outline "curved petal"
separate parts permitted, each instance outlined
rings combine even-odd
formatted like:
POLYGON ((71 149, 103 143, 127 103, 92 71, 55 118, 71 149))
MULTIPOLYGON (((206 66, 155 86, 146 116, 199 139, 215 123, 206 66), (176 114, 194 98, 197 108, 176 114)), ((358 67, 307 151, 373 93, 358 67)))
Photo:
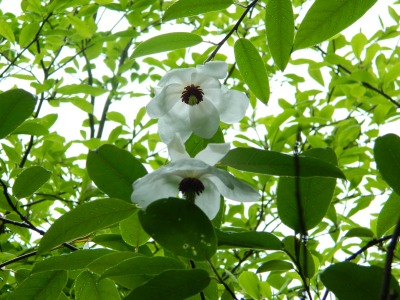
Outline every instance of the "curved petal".
POLYGON ((191 74, 191 84, 193 84, 200 87, 203 91, 206 89, 212 88, 216 88, 220 89, 221 85, 221 84, 218 79, 214 78, 215 77, 210 76, 200 73, 195 72, 191 74))
POLYGON ((157 200, 170 197, 176 197, 179 191, 178 188, 179 184, 182 179, 178 176, 168 173, 166 168, 162 167, 161 168, 145 176, 138 180, 133 183, 133 192, 131 198, 132 202, 137 203, 141 208, 145 209, 148 205, 157 200))
POLYGON ((187 177, 194 178, 199 178, 205 174, 212 173, 214 168, 200 160, 192 158, 188 159, 182 159, 172 162, 166 166, 167 170, 172 174, 179 176, 183 178, 187 177))
POLYGON ((177 160, 190 158, 189 154, 186 151, 185 146, 179 134, 177 133, 172 140, 167 146, 168 146, 168 151, 172 161, 177 161, 177 160))
POLYGON ((228 152, 230 148, 230 144, 228 143, 221 143, 217 144, 211 143, 206 146, 206 148, 199 152, 195 157, 195 158, 204 162, 212 166, 213 166, 223 158, 228 152))
POLYGON ((228 72, 228 64, 222 61, 211 61, 213 62, 208 62, 205 64, 196 66, 196 71, 200 73, 201 73, 221 79, 225 78, 228 72))
POLYGON ((224 91, 223 100, 218 108, 219 109, 221 121, 231 124, 240 121, 245 115, 247 109, 249 105, 249 100, 247 96, 243 93, 235 90, 229 90, 227 87, 223 86, 220 88, 224 91))
POLYGON ((211 138, 216 132, 218 130, 220 118, 217 110, 213 104, 209 100, 205 99, 199 104, 189 107, 190 129, 197 135, 204 138, 211 138))
POLYGON ((197 69, 193 68, 183 68, 181 69, 174 69, 166 73, 161 79, 158 84, 158 86, 163 87, 167 85, 174 84, 178 84, 183 85, 185 86, 190 84, 191 73, 192 74, 197 69))
POLYGON ((219 192, 225 197, 232 200, 243 202, 250 202, 257 201, 260 197, 259 193, 252 187, 248 184, 243 181, 237 179, 227 172, 219 169, 213 168, 213 175, 208 175, 210 178, 210 182, 215 185, 219 192))
POLYGON ((170 112, 159 119, 158 126, 158 132, 163 142, 167 144, 171 142, 174 137, 178 132, 183 142, 187 140, 190 136, 192 132, 189 118, 188 105, 179 103, 170 112))
POLYGON ((171 84, 162 89, 148 104, 146 108, 148 115, 152 118, 159 118, 167 113, 181 100, 181 96, 183 89, 182 85, 176 84, 171 84))
POLYGON ((216 188, 206 179, 205 180, 201 180, 205 188, 203 192, 200 195, 196 196, 195 203, 209 218, 211 220, 215 218, 220 208, 220 194, 216 188))

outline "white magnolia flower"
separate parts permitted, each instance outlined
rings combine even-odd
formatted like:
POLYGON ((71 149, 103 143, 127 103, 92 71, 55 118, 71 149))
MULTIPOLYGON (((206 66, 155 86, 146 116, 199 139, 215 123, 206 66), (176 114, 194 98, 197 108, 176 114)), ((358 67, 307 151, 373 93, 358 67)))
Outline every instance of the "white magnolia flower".
POLYGON ((179 133, 183 141, 187 140, 192 132, 201 137, 206 138, 210 138, 215 134, 218 129, 220 121, 231 124, 240 121, 244 116, 250 101, 245 94, 241 92, 229 89, 220 83, 219 79, 223 79, 227 74, 228 65, 224 62, 218 61, 216 62, 209 62, 204 65, 200 65, 195 68, 176 69, 169 72, 161 79, 158 85, 155 89, 155 96, 147 106, 147 112, 150 117, 159 119, 158 126, 158 131, 162 140, 168 144, 174 137, 176 133, 179 133))
POLYGON ((229 199, 243 202, 256 201, 260 198, 257 191, 248 184, 234 177, 226 171, 213 167, 213 165, 226 155, 229 150, 229 144, 210 144, 194 158, 190 158, 185 149, 182 140, 176 136, 168 146, 172 160, 172 162, 141 178, 133 183, 132 201, 144 209, 153 202, 159 199, 171 197, 175 197, 181 192, 185 199, 195 203, 211 219, 215 218, 220 208, 220 195, 229 199))

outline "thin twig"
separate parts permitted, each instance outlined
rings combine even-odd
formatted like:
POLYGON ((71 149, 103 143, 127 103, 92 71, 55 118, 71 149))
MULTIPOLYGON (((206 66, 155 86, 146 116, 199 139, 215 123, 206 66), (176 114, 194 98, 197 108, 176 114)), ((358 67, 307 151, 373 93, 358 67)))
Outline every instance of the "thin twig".
POLYGON ((232 297, 233 299, 238 300, 235 295, 234 293, 221 277, 216 269, 213 265, 211 261, 209 260, 207 260, 208 263, 212 269, 214 273, 217 277, 220 283, 222 284, 232 297))

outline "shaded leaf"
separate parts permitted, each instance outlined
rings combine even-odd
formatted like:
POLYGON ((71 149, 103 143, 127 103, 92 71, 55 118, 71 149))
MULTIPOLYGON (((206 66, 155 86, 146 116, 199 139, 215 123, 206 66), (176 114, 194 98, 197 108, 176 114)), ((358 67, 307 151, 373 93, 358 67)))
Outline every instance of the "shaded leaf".
POLYGON ((179 18, 187 17, 201 14, 209 12, 214 11, 222 10, 227 8, 234 2, 231 0, 199 0, 195 1, 189 0, 179 0, 172 4, 165 12, 163 17, 163 21, 167 21, 179 18))
POLYGON ((67 282, 67 272, 63 270, 57 271, 52 271, 37 273, 30 276, 25 279, 22 283, 18 285, 15 289, 7 298, 9 300, 29 300, 33 299, 50 300, 58 299, 61 292, 67 282))
POLYGON ((149 236, 144 230, 142 227, 137 213, 135 213, 128 218, 120 222, 120 229, 121 235, 124 241, 128 244, 134 247, 138 247, 144 244, 149 240, 149 236))
POLYGON ((0 94, 0 139, 5 137, 15 129, 26 119, 30 117, 34 109, 36 104, 36 100, 33 95, 21 89, 13 89, 0 94))
POLYGON ((345 235, 346 238, 357 237, 362 237, 373 238, 374 236, 373 232, 368 228, 361 227, 357 227, 355 228, 351 228, 345 235))
POLYGON ((397 193, 393 192, 388 199, 384 204, 378 216, 376 228, 376 233, 378 237, 380 237, 391 228, 395 226, 400 217, 400 197, 397 193))
POLYGON ((225 231, 215 229, 217 236, 218 242, 218 246, 227 246, 231 248, 237 247, 241 247, 254 249, 275 250, 282 250, 282 243, 277 237, 272 234, 267 232, 247 231, 243 232, 225 231))
MULTIPOLYGON (((222 164, 239 170, 263 174, 279 176, 296 176, 295 163, 295 157, 278 152, 268 151, 252 148, 238 148, 230 150, 226 156, 221 161, 222 164)), ((323 160, 311 157, 298 156, 300 169, 299 174, 300 177, 310 177, 314 176, 340 178, 345 179, 343 172, 338 167, 323 160)))
MULTIPOLYGON (((356 299, 371 300, 380 299, 380 294, 384 272, 383 268, 376 266, 360 266, 356 264, 348 262, 342 262, 330 266, 321 273, 320 277, 325 286, 334 293, 337 298, 344 300, 352 300, 356 299)), ((396 279, 391 275, 390 289, 399 295, 400 291, 399 285, 396 279)))
POLYGON ((193 269, 191 270, 168 270, 158 275, 146 283, 133 290, 125 299, 128 300, 137 300, 135 299, 148 300, 159 299, 168 300, 185 299, 188 297, 199 293, 208 286, 210 279, 208 272, 201 269, 193 269))
POLYGON ((274 271, 278 271, 282 272, 291 270, 292 268, 293 270, 293 265, 289 262, 281 260, 271 260, 264 263, 257 269, 257 273, 268 272, 274 271))
POLYGON ((294 43, 294 49, 296 50, 308 47, 322 42, 326 40, 345 29, 364 15, 378 0, 366 0, 362 1, 356 0, 336 0, 332 1, 316 0, 309 10, 301 23, 296 35, 294 43))
POLYGON ((151 54, 159 53, 163 52, 168 51, 194 46, 202 42, 202 38, 198 35, 192 33, 178 32, 174 32, 160 35, 149 39, 143 42, 136 47, 132 55, 132 58, 135 58, 151 54))
POLYGON ((132 185, 135 180, 147 174, 147 172, 143 165, 134 157, 128 152, 113 145, 106 144, 101 146, 95 151, 89 152, 86 163, 86 166, 90 177, 99 188, 110 196, 131 202, 131 195, 133 191, 132 185))
POLYGON ((289 255, 299 271, 307 278, 312 278, 315 273, 315 266, 313 258, 311 254, 307 248, 303 243, 293 236, 287 236, 283 241, 285 251, 289 255))
POLYGON ((293 15, 292 4, 290 0, 269 0, 266 5, 265 18, 267 36, 268 46, 275 63, 280 70, 284 70, 289 60, 291 51, 293 45, 294 31, 294 19, 293 15))
POLYGON ((36 191, 45 183, 49 180, 51 176, 51 172, 42 167, 38 166, 33 166, 23 170, 17 177, 12 188, 13 194, 18 198, 23 198, 27 197, 31 195, 36 191))
POLYGON ((381 137, 377 137, 374 148, 374 155, 377 167, 379 171, 384 179, 395 192, 400 196, 400 137, 394 134, 388 134, 381 137))
POLYGON ((171 198, 156 201, 149 205, 146 210, 139 212, 139 218, 145 231, 157 241, 162 246, 177 255, 196 260, 206 260, 211 258, 217 250, 217 239, 212 225, 210 221, 203 211, 197 206, 191 202, 180 199, 171 198))
POLYGON ((217 131, 214 135, 214 136, 209 139, 206 139, 198 136, 194 134, 193 133, 185 143, 185 147, 187 152, 191 157, 195 157, 199 152, 206 148, 206 146, 210 143, 224 143, 224 136, 220 127, 219 127, 217 131))
POLYGON ((61 244, 86 235, 95 231, 114 224, 130 216, 136 209, 133 204, 129 204, 123 201, 116 199, 107 198, 85 203, 66 213, 56 220, 41 239, 37 253, 39 255, 48 251, 52 248, 61 244))
POLYGON ((107 279, 102 280, 98 281, 96 277, 88 271, 84 271, 75 279, 75 295, 77 300, 119 300, 120 298, 119 293, 115 285, 111 280, 107 279))
POLYGON ((92 271, 98 274, 101 274, 108 269, 120 263, 125 260, 135 257, 142 256, 142 254, 137 253, 129 251, 117 251, 119 252, 115 252, 108 254, 107 254, 98 258, 88 265, 87 264, 87 269, 92 271))
POLYGON ((268 103, 270 93, 268 76, 266 70, 264 63, 259 53, 253 44, 248 40, 244 38, 241 38, 235 42, 234 49, 235 57, 238 68, 245 82, 257 98, 261 100, 264 104, 268 103))

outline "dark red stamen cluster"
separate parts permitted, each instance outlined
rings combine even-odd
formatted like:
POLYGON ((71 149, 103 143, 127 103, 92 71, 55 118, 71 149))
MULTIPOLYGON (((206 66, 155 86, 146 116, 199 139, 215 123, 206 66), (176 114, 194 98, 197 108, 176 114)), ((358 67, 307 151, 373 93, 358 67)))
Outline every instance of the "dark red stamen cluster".
POLYGON ((195 178, 184 178, 179 184, 179 191, 181 191, 185 196, 192 195, 199 195, 203 192, 205 188, 203 184, 199 179, 195 178))
POLYGON ((198 104, 203 101, 203 97, 204 93, 200 86, 196 86, 193 84, 189 85, 191 86, 186 86, 183 91, 181 96, 182 102, 187 103, 185 104, 193 105, 198 104))

